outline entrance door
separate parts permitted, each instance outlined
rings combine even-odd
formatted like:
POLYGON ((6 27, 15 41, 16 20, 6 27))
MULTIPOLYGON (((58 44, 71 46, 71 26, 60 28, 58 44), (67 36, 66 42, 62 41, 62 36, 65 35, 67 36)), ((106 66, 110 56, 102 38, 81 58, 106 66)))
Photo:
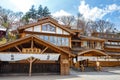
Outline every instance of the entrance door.
MULTIPOLYGON (((15 63, 4 62, 0 63, 0 74, 4 74, 5 72, 5 74, 12 73, 29 73, 29 68, 30 64, 28 63, 15 63)), ((58 63, 33 63, 32 66, 32 73, 60 73, 60 64, 58 63)))
POLYGON ((60 64, 58 63, 33 63, 32 68, 32 73, 60 73, 60 64))
POLYGON ((28 73, 29 71, 29 64, 27 63, 28 64, 24 63, 12 63, 6 62, 2 62, 0 65, 0 73, 28 73))
POLYGON ((80 66, 82 63, 84 67, 88 67, 88 59, 80 61, 80 66))

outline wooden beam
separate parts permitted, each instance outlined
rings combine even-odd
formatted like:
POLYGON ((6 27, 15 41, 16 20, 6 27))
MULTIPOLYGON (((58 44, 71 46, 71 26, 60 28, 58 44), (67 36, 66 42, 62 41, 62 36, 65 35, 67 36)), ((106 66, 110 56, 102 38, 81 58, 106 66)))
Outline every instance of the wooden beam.
POLYGON ((15 46, 16 49, 20 52, 22 52, 19 47, 18 49, 18 46, 15 46))
POLYGON ((31 47, 33 50, 33 45, 34 45, 33 41, 33 37, 32 36, 31 47))
POLYGON ((66 37, 70 38, 68 37, 72 37, 70 35, 60 34, 47 33, 37 32, 28 31, 23 31, 26 33, 31 34, 44 35, 52 36, 50 35, 55 36, 66 37))
POLYGON ((19 45, 23 43, 25 43, 31 40, 30 39, 29 37, 28 39, 15 41, 7 44, 8 45, 4 44, 4 46, 0 46, 0 51, 2 51, 8 49, 17 45, 19 45))
POLYGON ((41 52, 42 55, 48 48, 49 47, 45 47, 41 52))

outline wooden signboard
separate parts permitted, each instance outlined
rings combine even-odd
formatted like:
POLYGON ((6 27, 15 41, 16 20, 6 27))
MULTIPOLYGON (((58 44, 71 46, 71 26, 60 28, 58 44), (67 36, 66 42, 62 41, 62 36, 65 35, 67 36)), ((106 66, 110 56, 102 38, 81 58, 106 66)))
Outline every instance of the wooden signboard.
POLYGON ((41 49, 35 48, 23 48, 22 51, 24 53, 40 53, 41 51, 41 49))

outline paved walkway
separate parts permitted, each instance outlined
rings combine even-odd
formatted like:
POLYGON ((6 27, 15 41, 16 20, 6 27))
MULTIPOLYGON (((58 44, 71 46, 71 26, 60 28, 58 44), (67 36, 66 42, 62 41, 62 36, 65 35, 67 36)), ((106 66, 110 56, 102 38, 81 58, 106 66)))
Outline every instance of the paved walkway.
POLYGON ((66 76, 56 75, 42 75, 38 76, 40 75, 34 76, 30 76, 32 77, 26 76, 4 76, 0 77, 0 80, 120 80, 120 70, 119 72, 120 68, 120 67, 116 68, 117 69, 113 68, 106 68, 106 70, 110 70, 110 73, 109 71, 101 72, 83 72, 75 71, 71 69, 70 73, 71 74, 66 76), (115 70, 115 72, 111 72, 111 70, 115 69, 113 70, 115 70), (116 72, 117 70, 117 74, 116 72))
POLYGON ((103 70, 107 72, 118 73, 120 74, 120 67, 113 67, 115 68, 111 67, 104 67, 103 70))
MULTIPOLYGON (((83 80, 120 80, 120 70, 119 72, 120 68, 120 67, 116 69, 113 69, 116 71, 112 72, 111 73, 112 67, 111 69, 107 68, 105 69, 109 69, 104 72, 79 72, 72 70, 71 69, 72 74, 70 75, 75 75, 75 76, 83 78, 83 80), (118 70, 117 71, 117 69, 118 69, 118 70), (111 71, 108 71, 109 70, 111 71)), ((76 80, 77 80, 77 79, 76 78, 76 80)))

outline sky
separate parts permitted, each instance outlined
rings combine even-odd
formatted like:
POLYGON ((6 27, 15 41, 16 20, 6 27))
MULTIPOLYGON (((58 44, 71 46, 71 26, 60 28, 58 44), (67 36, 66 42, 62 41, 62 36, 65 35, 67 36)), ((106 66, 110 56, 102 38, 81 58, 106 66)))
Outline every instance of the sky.
POLYGON ((13 10, 14 11, 21 11, 25 13, 26 12, 30 9, 32 5, 36 5, 35 6, 37 9, 39 5, 42 5, 43 7, 47 6, 49 9, 52 15, 56 17, 60 16, 64 16, 77 15, 77 13, 81 13, 86 20, 90 19, 91 20, 95 21, 96 20, 102 19, 113 23, 115 24, 117 29, 120 31, 120 0, 1 0, 0 5, 1 6, 4 8, 13 10))

